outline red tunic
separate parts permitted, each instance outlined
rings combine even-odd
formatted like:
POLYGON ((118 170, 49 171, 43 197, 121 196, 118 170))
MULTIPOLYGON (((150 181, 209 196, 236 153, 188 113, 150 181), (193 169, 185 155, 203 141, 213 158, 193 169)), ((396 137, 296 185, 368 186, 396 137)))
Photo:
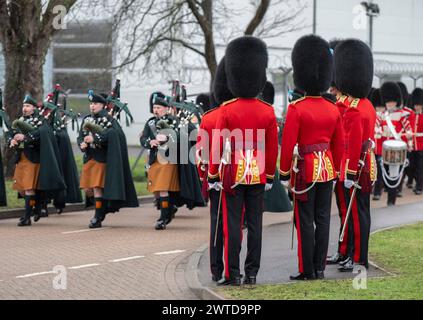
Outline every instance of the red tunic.
POLYGON ((209 180, 214 180, 219 179, 219 166, 226 139, 229 139, 231 152, 230 162, 232 167, 229 181, 232 187, 236 184, 250 185, 257 184, 263 184, 272 182, 275 174, 278 149, 278 145, 277 124, 274 110, 272 106, 256 98, 249 99, 243 98, 238 98, 225 102, 220 108, 216 128, 213 132, 212 152, 210 158, 212 163, 209 166, 209 180))
POLYGON ((317 97, 306 96, 291 103, 288 108, 283 134, 280 161, 280 174, 281 180, 288 180, 291 175, 293 155, 293 151, 296 144, 298 144, 299 153, 302 160, 299 161, 298 168, 297 181, 292 181, 298 191, 305 187, 302 183, 325 182, 335 179, 340 165, 344 148, 344 140, 341 115, 336 106, 331 102, 319 96, 317 97), (320 173, 318 176, 319 170, 319 151, 321 154, 321 164, 320 173), (303 185, 298 185, 298 181, 303 185))
POLYGON ((423 149, 423 115, 418 113, 415 114, 414 133, 413 138, 414 146, 414 150, 417 151, 422 151, 423 149))
POLYGON ((412 134, 412 129, 411 124, 409 120, 410 113, 403 109, 397 109, 390 112, 386 112, 382 115, 381 119, 382 133, 382 144, 386 140, 394 140, 396 139, 394 135, 389 128, 386 119, 388 114, 395 129, 395 131, 401 139, 407 143, 410 149, 412 148, 413 140, 406 138, 406 133, 412 134))
POLYGON ((367 192, 371 189, 371 181, 375 181, 377 177, 376 161, 372 147, 372 142, 374 143, 376 117, 376 113, 372 104, 368 99, 354 99, 349 102, 349 107, 344 116, 345 144, 345 150, 341 168, 341 180, 349 179, 350 180, 356 180, 359 168, 359 162, 362 158, 365 151, 367 151, 367 155, 365 159, 359 183, 362 187, 362 191, 367 192))

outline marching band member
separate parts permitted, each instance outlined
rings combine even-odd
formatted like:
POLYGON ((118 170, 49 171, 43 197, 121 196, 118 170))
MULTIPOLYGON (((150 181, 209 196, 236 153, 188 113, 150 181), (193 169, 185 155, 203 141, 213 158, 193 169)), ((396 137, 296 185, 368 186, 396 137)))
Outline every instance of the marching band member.
MULTIPOLYGON (((398 140, 403 141, 404 137, 410 150, 412 147, 412 130, 411 125, 408 119, 409 117, 409 112, 400 108, 402 101, 401 90, 397 83, 393 82, 386 82, 380 87, 382 100, 386 108, 386 111, 382 117, 382 141, 391 140, 398 140)), ((398 186, 401 182, 397 180, 388 182, 390 184, 386 186, 388 190, 388 206, 392 206, 395 205, 398 192, 398 186)))
POLYGON ((415 112, 415 117, 413 137, 413 141, 414 149, 412 153, 412 160, 414 164, 414 176, 416 183, 414 190, 416 195, 421 195, 423 188, 423 118, 422 114, 423 110, 423 88, 416 88, 412 93, 412 102, 414 106, 415 112))

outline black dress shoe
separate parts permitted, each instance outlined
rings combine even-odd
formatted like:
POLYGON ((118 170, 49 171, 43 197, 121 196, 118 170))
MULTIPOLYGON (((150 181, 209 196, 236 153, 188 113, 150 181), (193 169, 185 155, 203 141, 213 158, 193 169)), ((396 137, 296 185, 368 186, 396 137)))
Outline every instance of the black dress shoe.
POLYGON ((298 273, 300 274, 292 275, 290 276, 290 280, 315 280, 315 276, 316 275, 312 274, 298 273))
POLYGON ((17 226, 21 227, 22 226, 31 226, 31 219, 29 218, 27 219, 22 219, 18 222, 17 226))
POLYGON ((35 212, 34 215, 34 222, 36 222, 40 220, 41 216, 39 212, 35 212))
POLYGON ((316 270, 315 273, 315 278, 319 280, 325 279, 324 278, 324 271, 322 270, 316 270))
POLYGON ((372 199, 375 201, 376 201, 380 200, 381 196, 382 195, 374 195, 372 199))
POLYGON ((397 193, 397 197, 400 198, 402 198, 403 194, 402 196, 402 191, 398 191, 397 193))
POLYGON ((46 209, 41 209, 40 216, 41 217, 48 217, 48 210, 46 209))
POLYGON ((331 265, 336 264, 345 259, 345 257, 337 252, 333 255, 329 257, 327 257, 326 262, 326 264, 331 265))
POLYGON ((227 279, 224 277, 217 282, 217 286, 224 286, 228 285, 233 286, 240 286, 241 284, 241 279, 240 277, 230 278, 232 279, 227 279))
POLYGON ((354 264, 353 264, 352 260, 349 260, 348 262, 344 264, 339 266, 338 269, 338 271, 343 272, 352 272, 354 268, 354 264))
POLYGON ((243 279, 243 284, 250 285, 255 285, 256 283, 256 276, 245 276, 243 279))
POLYGON ((63 211, 63 209, 56 209, 56 213, 60 215, 63 211))
POLYGON ((164 221, 160 220, 158 220, 155 225, 155 229, 158 230, 162 230, 166 229, 166 223, 164 221))
POLYGON ((94 218, 91 219, 89 226, 89 228, 101 228, 102 226, 101 221, 98 219, 94 217, 94 218))
POLYGON ((422 193, 422 191, 420 190, 416 190, 413 192, 417 195, 421 195, 422 193))

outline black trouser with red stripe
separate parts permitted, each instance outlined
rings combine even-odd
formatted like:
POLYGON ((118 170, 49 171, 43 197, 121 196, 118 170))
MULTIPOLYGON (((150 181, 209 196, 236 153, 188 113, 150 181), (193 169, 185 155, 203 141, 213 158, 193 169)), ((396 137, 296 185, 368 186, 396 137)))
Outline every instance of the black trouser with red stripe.
POLYGON ((377 173, 377 179, 374 185, 374 187, 373 194, 376 196, 380 196, 384 187, 384 183, 382 175, 382 156, 380 155, 376 155, 377 173))
POLYGON ((247 254, 245 262, 245 276, 256 276, 260 267, 262 242, 262 226, 263 212, 264 190, 264 185, 238 185, 235 189, 235 195, 225 194, 223 206, 223 215, 225 270, 225 278, 230 279, 240 277, 239 256, 241 249, 243 213, 243 206, 245 206, 245 218, 248 226, 247 247, 247 254))
POLYGON ((412 154, 412 159, 413 157, 415 167, 414 168, 414 176, 416 181, 415 190, 418 191, 422 191, 423 189, 423 151, 413 151, 412 154))
MULTIPOLYGON (((352 205, 351 216, 353 222, 354 236, 354 250, 353 259, 354 263, 362 264, 368 267, 368 251, 370 231, 371 224, 370 207, 370 193, 364 193, 357 189, 355 198, 352 205)), ((351 187, 349 194, 350 196, 353 190, 351 187)), ((350 198, 348 195, 348 202, 350 198)))
POLYGON ((295 222, 297 231, 298 247, 299 272, 309 275, 314 273, 315 270, 324 271, 326 264, 326 260, 329 241, 330 216, 333 181, 318 183, 307 193, 307 201, 302 201, 296 200, 295 209, 295 222))
POLYGON ((222 210, 218 216, 219 196, 220 192, 216 191, 213 189, 209 191, 210 207, 210 243, 209 247, 210 259, 210 267, 212 275, 218 280, 220 279, 224 270, 223 255, 223 235, 222 210), (216 229, 216 224, 218 223, 217 235, 216 242, 216 247, 214 244, 216 229))
MULTIPOLYGON (((349 203, 348 198, 349 200, 349 190, 345 188, 343 182, 338 180, 335 186, 335 194, 338 210, 340 221, 340 228, 339 235, 341 235, 344 222, 345 222, 346 215, 349 203)), ((344 232, 344 237, 342 242, 338 241, 338 253, 343 256, 348 256, 352 258, 353 250, 353 223, 351 217, 351 213, 349 219, 349 220, 344 232)))

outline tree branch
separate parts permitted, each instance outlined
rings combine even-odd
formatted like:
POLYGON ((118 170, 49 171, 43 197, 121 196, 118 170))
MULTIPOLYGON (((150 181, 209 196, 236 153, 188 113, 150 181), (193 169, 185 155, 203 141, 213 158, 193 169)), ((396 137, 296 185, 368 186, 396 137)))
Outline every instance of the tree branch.
POLYGON ((256 29, 260 24, 264 18, 265 15, 270 4, 270 0, 261 0, 260 4, 258 7, 254 16, 248 25, 244 33, 246 35, 253 35, 253 34, 256 29))

